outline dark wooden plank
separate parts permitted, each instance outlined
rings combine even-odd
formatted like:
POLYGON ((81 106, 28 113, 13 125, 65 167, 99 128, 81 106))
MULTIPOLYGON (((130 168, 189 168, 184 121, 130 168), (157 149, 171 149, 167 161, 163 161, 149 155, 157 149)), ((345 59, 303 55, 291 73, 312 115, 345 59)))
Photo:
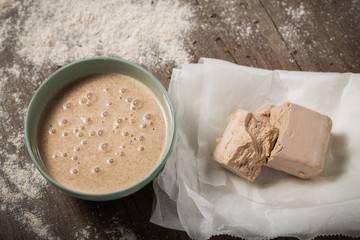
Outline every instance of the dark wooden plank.
MULTIPOLYGON (((2 228, 2 230, 0 232, 0 239, 6 239, 10 236, 12 236, 12 239, 22 239, 22 232, 25 231, 22 224, 18 223, 13 220, 13 218, 15 217, 5 213, 2 213, 0 219, 0 225, 2 228)), ((34 234, 32 234, 32 237, 34 238, 37 236, 34 234)))
POLYGON ((281 38, 267 13, 259 1, 223 1, 222 4, 218 4, 214 1, 197 0, 200 14, 198 20, 201 27, 190 40, 196 40, 194 52, 196 56, 211 57, 225 60, 248 66, 260 67, 268 69, 279 69, 298 70, 298 67, 290 53, 287 50, 286 46, 281 38))
POLYGON ((267 1, 259 0, 264 7, 273 21, 279 33, 284 40, 291 53, 304 71, 355 72, 360 72, 360 15, 358 14, 360 10, 360 4, 354 1, 299 1, 267 1))

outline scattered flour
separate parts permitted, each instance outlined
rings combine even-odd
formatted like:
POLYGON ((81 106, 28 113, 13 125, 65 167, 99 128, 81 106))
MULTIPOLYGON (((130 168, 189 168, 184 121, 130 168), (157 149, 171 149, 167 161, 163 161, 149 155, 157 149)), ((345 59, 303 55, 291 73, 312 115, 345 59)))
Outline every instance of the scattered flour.
POLYGON ((291 17, 291 19, 297 22, 298 22, 309 12, 306 12, 304 8, 304 4, 302 2, 298 8, 289 7, 285 9, 286 14, 291 17))
POLYGON ((234 34, 235 40, 238 42, 242 41, 246 41, 248 38, 252 38, 254 33, 258 33, 258 30, 251 20, 248 16, 247 11, 241 11, 242 5, 239 6, 239 2, 233 0, 229 1, 230 0, 226 1, 226 5, 220 13, 220 21, 226 25, 226 29, 232 29, 230 34, 234 34))
POLYGON ((130 230, 120 226, 116 226, 114 225, 109 229, 105 229, 105 233, 110 236, 115 236, 111 239, 122 240, 138 240, 138 238, 134 233, 134 232, 130 230))
POLYGON ((16 93, 12 93, 12 96, 16 103, 20 103, 21 102, 20 93, 18 92, 14 92, 16 93))
POLYGON ((6 70, 9 76, 10 75, 11 77, 18 78, 19 78, 21 71, 19 66, 15 64, 10 68, 7 68, 6 70))
POLYGON ((32 226, 32 229, 37 236, 41 238, 50 240, 52 239, 56 239, 55 237, 50 234, 49 235, 50 229, 50 225, 44 223, 42 219, 37 215, 30 212, 25 212, 23 216, 22 215, 20 219, 18 219, 22 221, 22 223, 27 225, 32 226))
POLYGON ((21 100, 21 95, 20 93, 9 90, 9 79, 19 77, 21 73, 15 68, 10 68, 0 73, 0 90, 2 94, 0 96, 0 122, 1 124, 0 147, 0 212, 10 211, 17 216, 22 216, 18 220, 37 235, 42 238, 47 234, 49 238, 52 235, 41 221, 40 217, 31 213, 30 209, 26 209, 22 205, 29 203, 35 211, 39 207, 33 203, 42 199, 42 191, 47 185, 46 181, 35 168, 31 161, 27 158, 24 140, 23 126, 16 126, 17 121, 20 120, 23 122, 26 112, 26 108, 21 100), (19 105, 19 110, 16 115, 12 115, 7 112, 7 106, 16 104, 19 105))
MULTIPOLYGON (((119 225, 115 219, 116 224, 112 224, 107 228, 104 231, 107 237, 107 239, 118 240, 137 240, 139 239, 135 233, 132 230, 124 228, 125 227, 119 226, 119 225)), ((74 234, 75 239, 81 240, 92 239, 101 239, 101 238, 96 230, 96 228, 94 228, 89 225, 75 232, 75 236, 74 234)))
POLYGON ((297 48, 296 44, 300 43, 301 45, 304 44, 304 37, 309 37, 309 34, 310 35, 308 31, 302 29, 305 23, 306 24, 311 24, 311 22, 309 22, 309 17, 311 16, 311 12, 308 10, 306 10, 303 3, 302 3, 297 7, 293 7, 293 6, 285 8, 285 12, 287 16, 287 20, 284 23, 284 25, 279 26, 278 30, 282 36, 287 42, 290 46, 290 47, 295 49, 297 48))
MULTIPOLYGON (((253 33, 253 24, 248 23, 244 25, 242 25, 242 28, 240 30, 240 35, 242 38, 251 36, 253 33)), ((258 31, 257 29, 254 31, 258 31)))
POLYGON ((2 93, 5 85, 5 80, 7 80, 7 79, 4 73, 4 69, 2 68, 0 68, 0 93, 2 93))
POLYGON ((52 0, 36 2, 25 9, 21 9, 21 14, 26 14, 30 16, 24 21, 23 30, 19 35, 17 50, 19 55, 36 64, 40 65, 47 61, 62 65, 70 61, 98 55, 115 56, 139 63, 153 69, 171 63, 178 64, 191 61, 191 57, 185 49, 182 36, 192 28, 191 19, 193 14, 189 6, 180 4, 175 1, 118 1, 114 0, 106 1, 101 0, 91 1, 91 5, 87 0, 69 1, 63 1, 52 0))
POLYGON ((253 40, 259 32, 256 20, 251 18, 248 14, 247 8, 249 4, 241 2, 237 0, 223 0, 219 8, 218 4, 214 4, 210 1, 206 1, 205 3, 209 16, 203 16, 207 18, 213 18, 217 20, 213 21, 210 20, 211 24, 209 23, 204 23, 201 27, 207 31, 214 32, 220 36, 224 39, 228 38, 233 40, 239 45, 245 42, 246 44, 249 40, 253 40))
POLYGON ((14 26, 15 21, 20 21, 17 19, 5 18, 5 17, 8 13, 8 11, 13 9, 19 6, 20 2, 19 1, 5 0, 0 0, 0 19, 2 19, 0 26, 0 52, 4 50, 5 45, 4 42, 10 37, 12 33, 16 28, 17 32, 19 29, 14 26), (9 28, 9 26, 13 26, 12 28, 9 28))
POLYGON ((83 228, 85 229, 82 229, 76 232, 75 234, 75 238, 81 240, 89 239, 90 237, 90 233, 87 229, 83 228))
MULTIPOLYGON (((7 37, 7 33, 5 28, 4 27, 0 27, 0 52, 4 50, 4 41, 5 41, 7 37)), ((6 21, 1 24, 5 25, 9 25, 10 23, 9 19, 6 20, 6 21)))

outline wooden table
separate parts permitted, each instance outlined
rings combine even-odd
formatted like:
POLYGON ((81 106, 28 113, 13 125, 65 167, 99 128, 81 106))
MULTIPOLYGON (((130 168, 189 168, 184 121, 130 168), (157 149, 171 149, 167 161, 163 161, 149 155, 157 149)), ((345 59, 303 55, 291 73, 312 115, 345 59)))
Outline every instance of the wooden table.
MULTIPOLYGON (((184 39, 185 45, 196 63, 200 57, 218 58, 243 65, 271 69, 329 72, 360 72, 360 1, 323 0, 319 1, 282 1, 250 0, 228 1, 184 0, 187 4, 191 4, 196 10, 194 20, 201 26, 184 39)), ((122 199, 108 202, 93 202, 76 199, 66 195, 49 185, 42 192, 42 197, 35 203, 21 202, 13 209, 5 208, 0 209, 0 239, 24 239, 47 238, 47 236, 24 225, 22 219, 25 209, 31 209, 35 206, 42 206, 40 215, 52 236, 64 239, 128 239, 190 239, 185 232, 162 228, 149 222, 152 208, 153 196, 152 183, 143 189, 132 195, 122 199)), ((9 142, 9 135, 4 123, 9 120, 15 131, 23 131, 23 113, 18 112, 19 106, 27 106, 35 89, 28 87, 24 79, 8 74, 9 84, 1 88, 0 112, 7 113, 1 118, 0 133, 1 137, 0 150, 4 153, 13 153, 16 145, 9 142), (12 97, 16 93, 21 93, 21 101, 15 104, 12 97)), ((0 71, 11 67, 11 63, 19 62, 31 72, 33 67, 22 62, 14 51, 15 45, 11 38, 7 38, 0 53, 0 71)), ((152 71, 167 88, 170 80, 172 65, 152 71)), ((58 67, 50 64, 42 69, 39 84, 58 67)), ((18 151, 25 162, 32 163, 23 144, 18 151)), ((13 12, 6 15, 0 15, 0 24, 7 19, 17 19, 13 12)), ((319 237, 316 239, 344 239, 345 237, 333 236, 331 237, 319 237)), ((2 168, 8 159, 2 153, 0 160, 2 168)), ((211 239, 234 239, 227 236, 218 236, 211 239)), ((0 176, 6 179, 4 169, 0 168, 0 176)))

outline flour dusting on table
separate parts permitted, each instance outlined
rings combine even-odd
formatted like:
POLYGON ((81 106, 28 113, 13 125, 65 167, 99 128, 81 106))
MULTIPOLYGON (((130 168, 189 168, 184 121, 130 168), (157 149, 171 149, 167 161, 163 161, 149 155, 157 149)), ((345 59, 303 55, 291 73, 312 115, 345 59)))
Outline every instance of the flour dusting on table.
POLYGON ((191 27, 190 19, 192 15, 191 11, 187 5, 181 5, 174 1, 161 1, 157 2, 149 1, 92 1, 90 5, 87 0, 71 1, 60 1, 52 0, 33 4, 22 11, 30 16, 24 22, 23 30, 19 36, 19 41, 17 45, 18 53, 27 59, 37 64, 42 64, 47 61, 54 62, 61 65, 74 60, 97 55, 114 56, 133 61, 151 68, 170 63, 177 64, 190 61, 192 57, 186 52, 183 42, 183 36, 191 27))
POLYGON ((309 32, 306 32, 308 31, 302 29, 303 25, 307 23, 307 24, 311 24, 311 22, 309 22, 309 17, 311 16, 311 12, 308 10, 306 10, 303 3, 302 3, 297 7, 292 7, 294 6, 286 7, 285 10, 286 14, 288 18, 288 22, 284 25, 279 27, 278 29, 283 38, 293 47, 295 48, 298 46, 292 46, 302 38, 301 35, 302 34, 309 36, 309 32))

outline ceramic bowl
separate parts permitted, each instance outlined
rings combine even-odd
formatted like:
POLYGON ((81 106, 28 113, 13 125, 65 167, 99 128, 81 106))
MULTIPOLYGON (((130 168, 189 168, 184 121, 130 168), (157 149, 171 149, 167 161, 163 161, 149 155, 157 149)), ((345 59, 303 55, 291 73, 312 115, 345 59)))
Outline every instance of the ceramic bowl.
POLYGON ((175 133, 175 123, 174 110, 170 99, 163 85, 149 72, 140 66, 128 61, 120 59, 107 57, 95 57, 77 61, 65 66, 58 70, 46 79, 33 96, 29 105, 25 121, 25 133, 26 145, 30 156, 36 167, 45 178, 54 185, 63 191, 75 197, 87 200, 101 201, 117 199, 127 196, 139 190, 153 180, 162 169, 171 152, 175 133), (167 133, 168 135, 165 154, 154 170, 139 182, 125 189, 113 192, 98 194, 87 193, 73 190, 66 187, 52 178, 47 169, 43 161, 39 152, 37 138, 37 132, 40 116, 45 106, 58 91, 71 83, 84 76, 97 73, 118 73, 127 75, 140 81, 148 87, 157 97, 163 109, 167 123, 167 133))

